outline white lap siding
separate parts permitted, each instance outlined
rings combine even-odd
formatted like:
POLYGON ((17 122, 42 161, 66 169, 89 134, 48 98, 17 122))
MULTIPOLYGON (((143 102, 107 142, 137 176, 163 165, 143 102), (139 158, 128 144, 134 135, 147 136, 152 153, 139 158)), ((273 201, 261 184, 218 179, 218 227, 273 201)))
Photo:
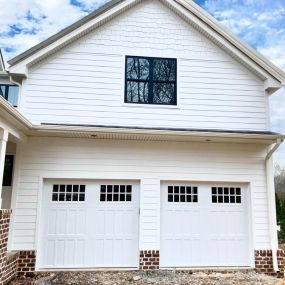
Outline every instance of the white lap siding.
POLYGON ((162 180, 220 182, 242 182, 249 183, 252 207, 254 238, 254 249, 269 249, 268 216, 265 171, 264 166, 265 146, 250 144, 236 144, 204 143, 119 141, 88 139, 56 138, 29 138, 28 143, 19 145, 17 153, 14 194, 12 237, 11 249, 17 250, 22 249, 28 250, 36 248, 37 226, 37 210, 41 200, 42 182, 44 178, 85 179, 117 179, 140 180, 141 201, 140 230, 140 249, 159 249, 160 245, 160 184, 162 180))
POLYGON ((253 75, 249 71, 206 38, 159 1, 146 0, 138 5, 43 61, 30 68, 28 77, 24 82, 21 96, 20 109, 26 117, 34 122, 78 124, 114 125, 150 127, 235 129, 250 130, 267 130, 269 126, 267 118, 267 96, 264 91, 264 83, 253 75), (136 105, 124 105, 125 67, 125 55, 177 58, 178 71, 177 78, 178 106, 171 108, 158 106, 136 105))

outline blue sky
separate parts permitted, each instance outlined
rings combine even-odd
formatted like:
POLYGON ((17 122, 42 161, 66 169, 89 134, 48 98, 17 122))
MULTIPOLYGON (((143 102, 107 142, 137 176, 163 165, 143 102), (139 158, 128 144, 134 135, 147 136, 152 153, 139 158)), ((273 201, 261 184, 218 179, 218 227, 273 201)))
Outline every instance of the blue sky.
MULTIPOLYGON (((5 0, 0 0, 0 47, 2 48, 5 61, 31 47, 72 23, 107 2, 106 0, 5 0)), ((230 30, 271 60, 277 65, 285 70, 285 0, 194 0, 196 2, 230 30)), ((270 98, 272 130, 285 134, 285 90, 284 88, 270 98)), ((285 166, 285 146, 283 146, 275 156, 275 161, 285 166)))

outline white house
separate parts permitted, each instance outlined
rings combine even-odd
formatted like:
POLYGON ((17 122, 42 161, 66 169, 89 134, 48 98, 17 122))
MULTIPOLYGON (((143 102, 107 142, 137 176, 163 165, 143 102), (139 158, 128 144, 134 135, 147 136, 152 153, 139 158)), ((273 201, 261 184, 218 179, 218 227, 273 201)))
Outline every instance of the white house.
POLYGON ((2 189, 2 208, 12 208, 8 246, 8 251, 20 251, 20 271, 99 268, 148 269, 219 267, 253 268, 271 274, 281 270, 281 254, 278 248, 272 161, 272 155, 285 137, 270 131, 269 96, 285 84, 285 74, 261 55, 238 39, 193 2, 184 0, 114 0, 50 38, 11 60, 8 73, 11 82, 19 88, 19 98, 10 105, 4 98, 0 98, 1 158, 0 171, 3 171, 6 151, 6 179, 8 183, 2 189), (25 258, 31 258, 31 262, 25 264, 25 258))

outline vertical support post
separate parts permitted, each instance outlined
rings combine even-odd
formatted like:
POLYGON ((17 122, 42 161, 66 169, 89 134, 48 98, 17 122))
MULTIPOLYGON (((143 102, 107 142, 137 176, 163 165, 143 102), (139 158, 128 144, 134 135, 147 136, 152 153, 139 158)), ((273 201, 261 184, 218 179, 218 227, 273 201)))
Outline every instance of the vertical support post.
POLYGON ((3 180, 4 168, 6 152, 6 147, 8 139, 8 131, 4 129, 0 130, 0 210, 2 207, 2 188, 3 180))

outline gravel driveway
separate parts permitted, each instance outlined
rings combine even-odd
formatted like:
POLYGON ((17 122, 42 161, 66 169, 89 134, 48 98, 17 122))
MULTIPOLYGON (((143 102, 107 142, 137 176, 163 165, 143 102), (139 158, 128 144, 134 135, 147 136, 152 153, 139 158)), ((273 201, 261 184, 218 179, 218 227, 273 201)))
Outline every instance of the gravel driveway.
MULTIPOLYGON (((147 284, 168 285, 224 285, 229 285, 233 284, 238 285, 248 284, 257 285, 271 285, 276 284, 281 285, 285 285, 285 281, 276 278, 258 274, 252 271, 246 272, 230 272, 226 273, 212 272, 182 272, 166 271, 144 272, 133 272, 68 272, 52 273, 50 277, 44 277, 41 274, 41 278, 37 280, 35 284, 40 285, 143 285, 147 284)), ((10 285, 28 284, 24 282, 14 281, 10 285)))

